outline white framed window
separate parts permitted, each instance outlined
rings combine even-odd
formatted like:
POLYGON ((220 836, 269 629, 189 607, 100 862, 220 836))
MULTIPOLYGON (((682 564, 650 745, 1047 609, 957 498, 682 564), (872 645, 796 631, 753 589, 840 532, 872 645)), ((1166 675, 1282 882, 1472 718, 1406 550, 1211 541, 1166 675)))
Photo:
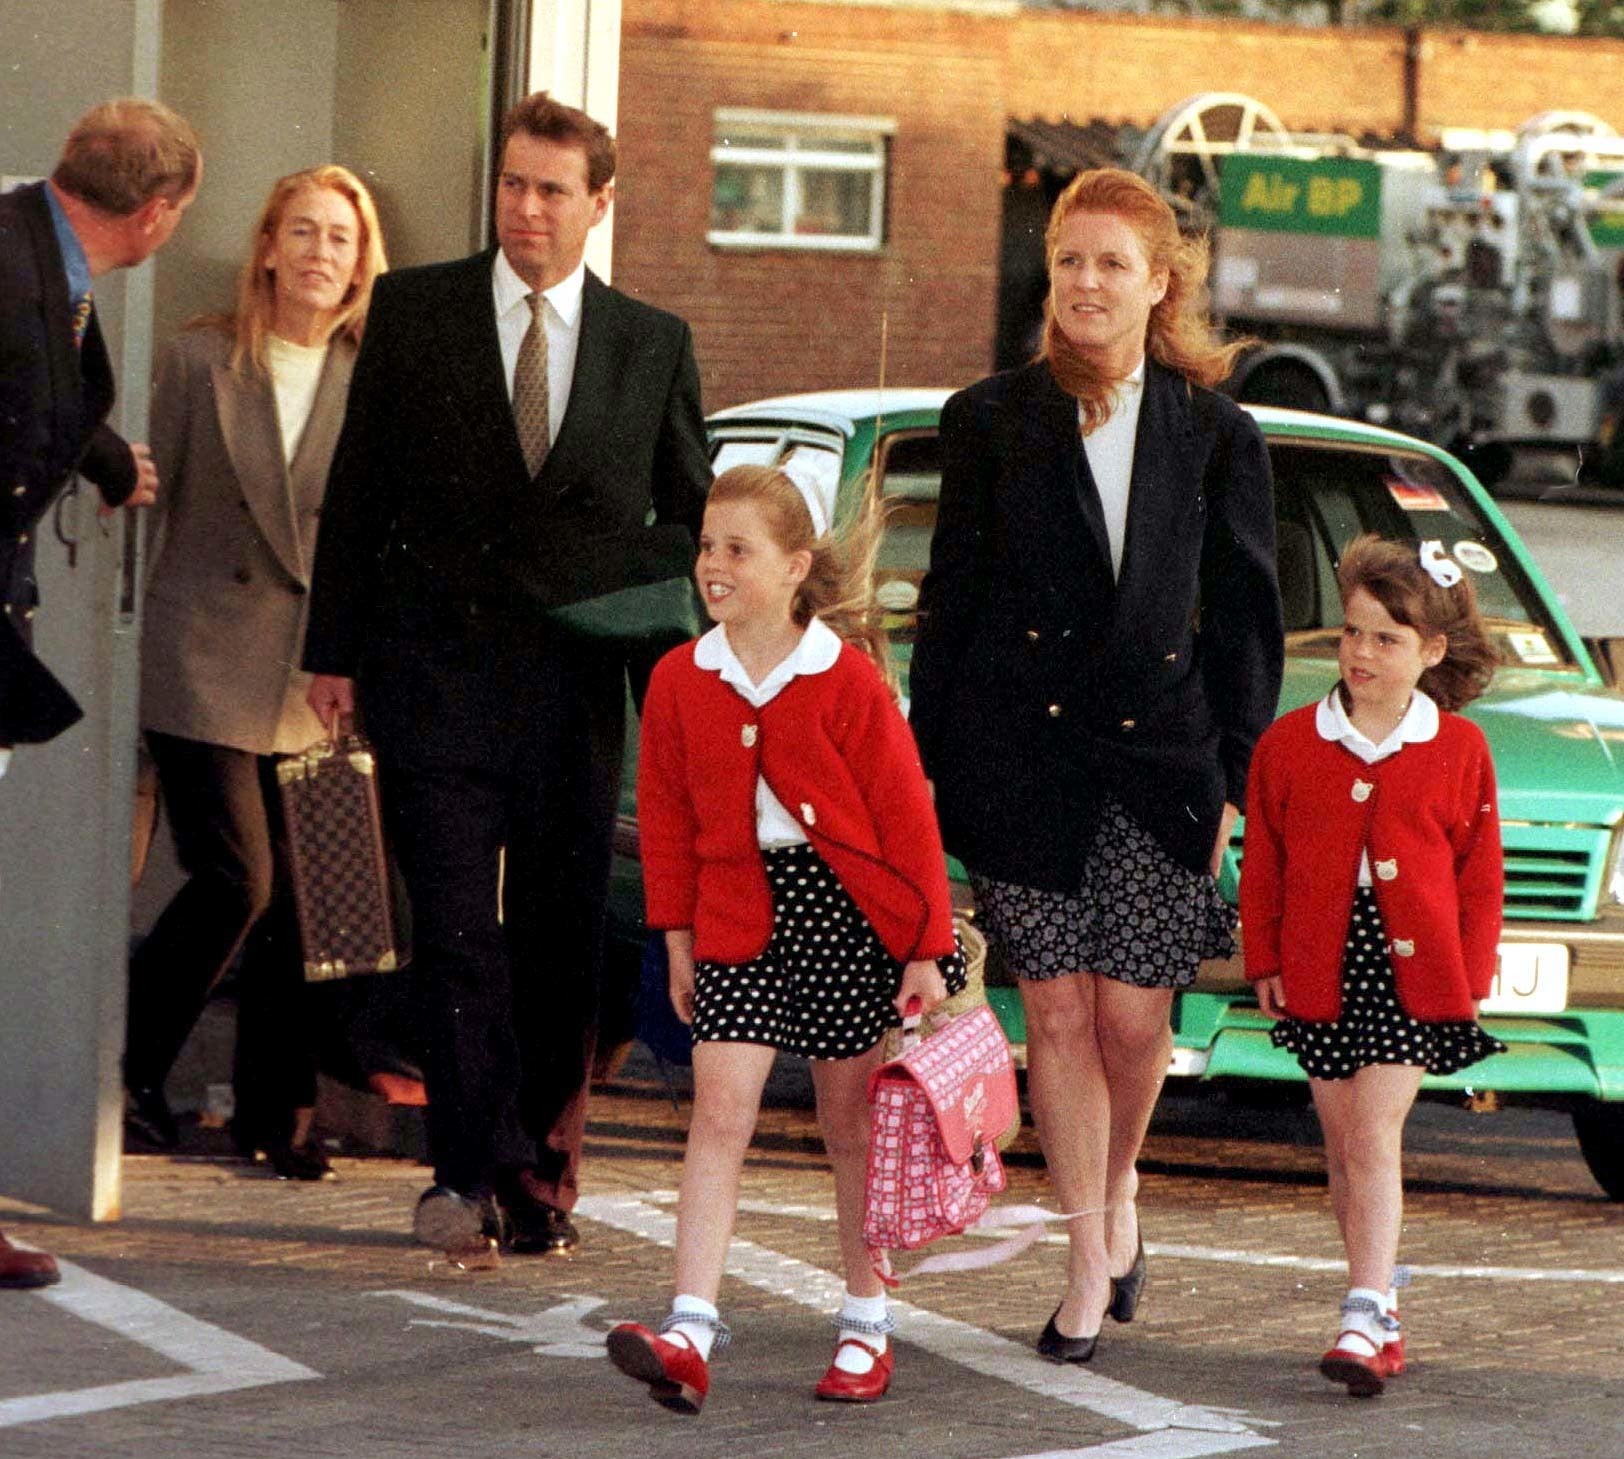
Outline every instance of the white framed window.
POLYGON ((889 137, 896 131, 894 119, 778 112, 727 108, 715 112, 712 153, 713 173, 710 243, 721 245, 829 250, 877 250, 883 243, 889 137))

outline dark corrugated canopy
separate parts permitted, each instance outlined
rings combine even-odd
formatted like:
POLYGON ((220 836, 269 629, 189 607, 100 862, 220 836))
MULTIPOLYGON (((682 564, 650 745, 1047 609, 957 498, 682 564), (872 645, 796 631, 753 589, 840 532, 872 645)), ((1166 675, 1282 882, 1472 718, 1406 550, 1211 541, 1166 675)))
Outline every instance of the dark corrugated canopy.
POLYGON ((1012 119, 1007 122, 1008 137, 1026 150, 1033 166, 1042 171, 1067 176, 1090 168, 1122 165, 1122 129, 1099 120, 1080 125, 1067 120, 1053 122, 1041 119, 1012 119))

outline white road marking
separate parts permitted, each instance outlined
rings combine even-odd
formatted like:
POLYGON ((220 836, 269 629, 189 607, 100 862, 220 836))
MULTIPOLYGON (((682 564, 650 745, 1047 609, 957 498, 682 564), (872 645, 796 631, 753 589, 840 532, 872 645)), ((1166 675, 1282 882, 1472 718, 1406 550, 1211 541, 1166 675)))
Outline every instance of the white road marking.
MULTIPOLYGON (((893 1299, 892 1306, 909 1343, 977 1372, 1049 1399, 1084 1409, 1142 1432, 1138 1435, 1066 1453, 1077 1456, 1131 1456, 1135 1459, 1191 1459, 1274 1445, 1276 1441, 1255 1433, 1241 1415, 1166 1399, 1075 1366, 1048 1364, 1035 1360, 1029 1348, 981 1328, 893 1299)), ((845 1287, 842 1278, 797 1259, 736 1237, 729 1248, 728 1275, 818 1312, 837 1311, 845 1287)), ((667 1248, 675 1245, 675 1215, 639 1197, 583 1197, 575 1213, 667 1248)))
MULTIPOLYGON (((1624 1268, 1532 1268, 1462 1264, 1405 1264, 1413 1276, 1446 1279, 1476 1279, 1523 1282, 1536 1281, 1612 1285, 1624 1285, 1624 1268)), ((1345 1272, 1346 1259, 1252 1252, 1243 1249, 1146 1242, 1147 1256, 1319 1272, 1345 1272)), ((741 1199, 737 1208, 742 1212, 780 1218, 833 1222, 836 1216, 832 1207, 741 1199)), ((660 1205, 675 1204, 675 1191, 646 1192, 642 1198, 660 1205)), ((1007 1238, 1007 1231, 965 1233, 978 1239, 999 1240, 1007 1238)), ((1046 1244, 1063 1245, 1067 1237, 1057 1230, 1043 1239, 1046 1244)))
POLYGON ((393 1289, 370 1292, 370 1296, 395 1298, 432 1311, 448 1314, 441 1318, 412 1318, 409 1325, 471 1330, 494 1338, 531 1345, 535 1352, 543 1356, 597 1359, 607 1357, 603 1330, 585 1325, 580 1319, 605 1304, 603 1298, 579 1297, 540 1312, 524 1315, 514 1315, 486 1309, 411 1290, 393 1289))
POLYGON ((128 1381, 95 1387, 21 1396, 0 1401, 0 1428, 160 1401, 180 1399, 321 1377, 319 1373, 216 1326, 190 1316, 150 1296, 95 1275, 67 1261, 58 1261, 62 1282, 32 1294, 75 1316, 115 1333, 173 1362, 186 1371, 171 1377, 128 1381))

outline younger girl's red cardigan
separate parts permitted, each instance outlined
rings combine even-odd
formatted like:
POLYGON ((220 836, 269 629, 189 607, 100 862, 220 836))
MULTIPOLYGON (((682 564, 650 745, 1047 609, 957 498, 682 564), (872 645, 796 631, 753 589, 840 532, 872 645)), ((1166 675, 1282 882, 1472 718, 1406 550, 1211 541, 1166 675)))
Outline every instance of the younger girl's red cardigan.
POLYGON ((1285 715, 1266 731, 1253 754, 1249 776, 1240 903, 1246 972, 1250 981, 1280 974, 1288 1013, 1303 1020, 1330 1021, 1341 1013, 1340 971, 1362 849, 1367 852, 1400 1000, 1412 1017, 1424 1021, 1465 1020, 1492 986, 1502 919, 1503 869, 1494 773, 1486 740, 1476 725, 1454 714, 1440 713, 1438 735, 1370 765, 1318 732, 1314 703, 1285 715))
POLYGON ((938 826, 913 736, 872 660, 848 643, 829 670, 797 677, 758 711, 714 673, 697 667, 692 642, 668 653, 654 669, 644 707, 638 780, 638 813, 648 921, 653 929, 694 929, 696 959, 734 964, 748 962, 765 950, 774 916, 755 824, 755 789, 762 776, 899 963, 948 955, 955 950, 951 902, 938 826))

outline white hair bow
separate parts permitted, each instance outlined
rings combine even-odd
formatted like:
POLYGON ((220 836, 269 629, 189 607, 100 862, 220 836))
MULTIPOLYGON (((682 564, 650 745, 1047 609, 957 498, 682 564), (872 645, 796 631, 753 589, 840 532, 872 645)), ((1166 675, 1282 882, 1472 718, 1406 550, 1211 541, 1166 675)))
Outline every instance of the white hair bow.
POLYGON ((808 456, 792 456, 778 463, 777 470, 789 480, 803 498, 812 521, 815 538, 824 536, 831 528, 834 491, 834 483, 827 481, 827 473, 821 472, 808 456))
POLYGON ((1463 574, 1460 566, 1446 555, 1441 540, 1425 540, 1419 544, 1419 559, 1422 567, 1437 585, 1445 589, 1453 587, 1462 581, 1463 574))

